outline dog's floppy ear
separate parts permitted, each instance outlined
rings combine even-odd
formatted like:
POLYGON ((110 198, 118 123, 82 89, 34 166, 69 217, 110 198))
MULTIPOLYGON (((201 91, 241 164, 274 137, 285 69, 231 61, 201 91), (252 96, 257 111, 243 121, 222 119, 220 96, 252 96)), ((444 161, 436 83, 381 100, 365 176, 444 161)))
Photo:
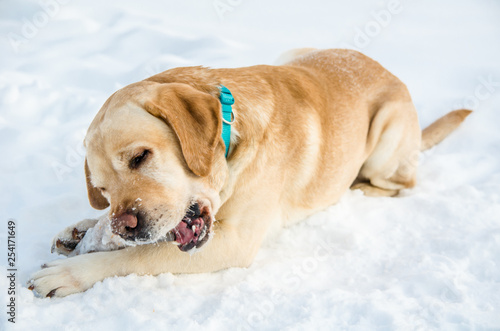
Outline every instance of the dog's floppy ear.
POLYGON ((93 186, 91 182, 91 175, 90 170, 88 166, 87 160, 85 158, 85 173, 88 196, 91 206, 96 209, 101 210, 106 208, 109 206, 109 202, 107 200, 102 194, 99 189, 93 186))
POLYGON ((158 94, 155 99, 146 102, 144 106, 147 111, 154 116, 159 118, 166 122, 174 131, 180 143, 183 156, 188 166, 193 173, 199 176, 206 176, 210 173, 213 162, 216 147, 220 139, 222 127, 222 118, 220 112, 220 102, 213 96, 209 94, 198 90, 186 84, 171 83, 163 84, 158 89, 158 94))

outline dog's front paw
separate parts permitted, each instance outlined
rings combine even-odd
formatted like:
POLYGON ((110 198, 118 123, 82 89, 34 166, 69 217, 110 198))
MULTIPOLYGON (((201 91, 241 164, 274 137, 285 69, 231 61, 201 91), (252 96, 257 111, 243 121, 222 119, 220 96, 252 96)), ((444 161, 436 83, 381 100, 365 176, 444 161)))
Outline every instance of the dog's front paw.
POLYGON ((90 288, 97 282, 105 278, 103 271, 102 264, 101 266, 95 253, 91 255, 81 255, 70 258, 58 260, 42 265, 42 269, 35 273, 28 282, 28 288, 34 291, 43 297, 63 297, 75 293, 82 292, 90 288))
POLYGON ((98 220, 94 219, 88 219, 68 227, 55 236, 52 242, 51 252, 54 253, 55 252, 62 255, 66 256, 73 252, 76 247, 85 235, 88 229, 94 227, 98 220))

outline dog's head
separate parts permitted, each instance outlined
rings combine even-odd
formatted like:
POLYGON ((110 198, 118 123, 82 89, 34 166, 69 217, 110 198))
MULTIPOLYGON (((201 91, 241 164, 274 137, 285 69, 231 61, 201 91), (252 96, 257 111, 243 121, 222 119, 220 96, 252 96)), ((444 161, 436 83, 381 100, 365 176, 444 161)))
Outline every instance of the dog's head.
POLYGON ((112 231, 127 240, 139 243, 151 243, 163 240, 174 240, 182 251, 200 247, 208 240, 216 211, 220 206, 219 193, 226 178, 227 168, 224 156, 224 146, 221 137, 221 126, 220 103, 216 97, 185 84, 175 83, 164 84, 144 81, 129 86, 117 92, 108 99, 91 124, 85 139, 87 154, 85 165, 88 194, 91 205, 98 210, 109 207, 112 231))

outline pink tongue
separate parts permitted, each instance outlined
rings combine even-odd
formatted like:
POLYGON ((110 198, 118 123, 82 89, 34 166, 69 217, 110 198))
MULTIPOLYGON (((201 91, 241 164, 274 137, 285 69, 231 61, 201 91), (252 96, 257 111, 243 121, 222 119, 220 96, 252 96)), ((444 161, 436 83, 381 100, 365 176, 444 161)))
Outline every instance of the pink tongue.
POLYGON ((174 230, 176 237, 176 241, 181 245, 189 243, 192 241, 196 242, 201 232, 201 230, 204 224, 202 217, 192 221, 190 225, 183 221, 179 223, 179 224, 174 230), (194 232, 192 228, 194 225, 194 232))

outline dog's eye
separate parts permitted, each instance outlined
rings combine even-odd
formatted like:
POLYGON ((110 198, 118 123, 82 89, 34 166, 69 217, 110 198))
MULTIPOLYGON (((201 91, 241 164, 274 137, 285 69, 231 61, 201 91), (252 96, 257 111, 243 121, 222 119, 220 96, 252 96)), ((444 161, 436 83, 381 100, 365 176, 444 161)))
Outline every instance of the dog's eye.
POLYGON ((132 169, 137 169, 147 158, 151 152, 150 151, 146 149, 140 154, 135 156, 130 160, 129 164, 129 168, 132 169))

